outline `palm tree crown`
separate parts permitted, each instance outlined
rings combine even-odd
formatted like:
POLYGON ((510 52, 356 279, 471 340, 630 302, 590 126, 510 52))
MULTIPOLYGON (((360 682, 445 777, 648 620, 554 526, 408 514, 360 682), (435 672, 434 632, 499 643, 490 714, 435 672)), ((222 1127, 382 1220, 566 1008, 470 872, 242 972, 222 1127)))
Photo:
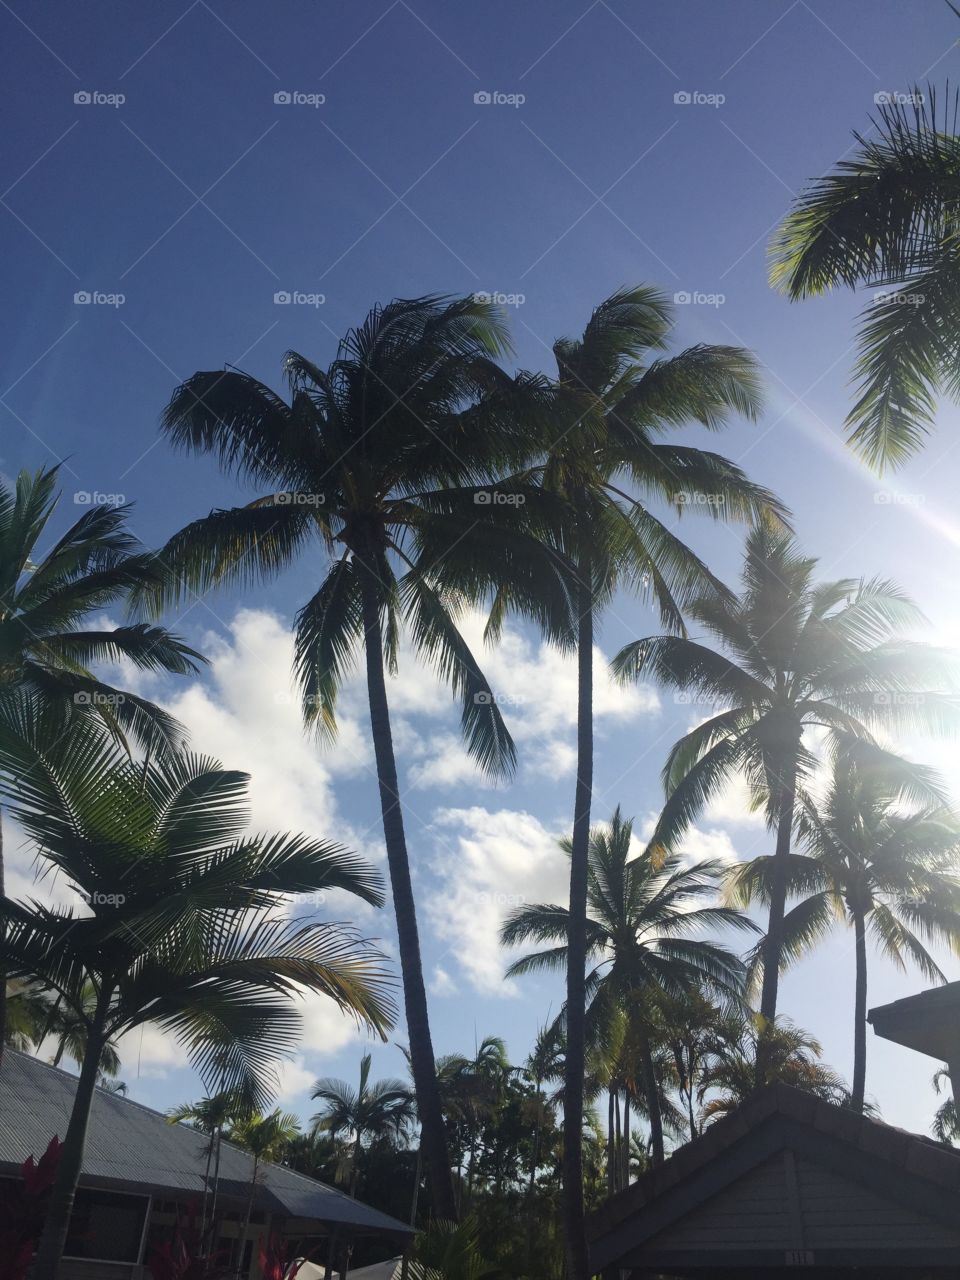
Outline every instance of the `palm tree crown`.
POLYGON ((687 637, 662 635, 629 643, 614 659, 614 670, 625 680, 651 675, 714 706, 713 714, 673 745, 662 773, 667 799, 651 843, 671 850, 712 797, 738 772, 746 776, 754 805, 763 808, 777 839, 761 1011, 769 1021, 775 1016, 785 888, 783 878, 797 800, 818 761, 809 743, 810 729, 824 730, 837 742, 853 736, 868 739, 877 727, 945 729, 956 722, 955 706, 943 691, 953 683, 953 664, 949 656, 901 635, 923 615, 895 585, 885 580, 814 582, 815 560, 802 556, 792 539, 757 528, 748 536, 741 596, 729 599, 707 596, 691 604, 688 612, 720 646, 720 652, 687 637))
POLYGON ((212 513, 177 534, 161 552, 173 575, 154 596, 154 604, 227 581, 252 582, 271 577, 318 542, 331 561, 318 587, 296 616, 296 668, 306 722, 332 733, 338 687, 358 656, 364 655, 379 790, 397 926, 408 1034, 426 1161, 438 1214, 456 1216, 438 1090, 384 671, 395 672, 402 623, 415 649, 460 696, 463 736, 480 767, 496 777, 511 773, 516 751, 488 682, 457 626, 458 608, 487 594, 495 575, 543 621, 568 605, 559 577, 539 543, 519 535, 531 518, 517 516, 524 484, 499 480, 525 463, 536 444, 527 410, 539 400, 536 379, 511 379, 495 362, 508 346, 502 319, 487 301, 426 297, 373 308, 363 325, 347 334, 326 370, 294 352, 286 357, 290 402, 241 372, 198 373, 175 392, 164 417, 165 430, 182 447, 215 455, 226 469, 271 491, 243 507, 212 513), (550 578, 558 578, 555 603, 545 604, 550 578), (492 485, 511 502, 493 503, 492 485))
POLYGON ((917 451, 934 424, 937 392, 944 391, 956 399, 960 386, 957 376, 960 327, 960 259, 957 243, 957 211, 960 200, 960 139, 956 131, 956 104, 946 103, 939 120, 935 90, 915 91, 911 102, 882 105, 871 137, 855 134, 855 153, 800 195, 772 242, 772 282, 795 299, 820 294, 836 286, 884 286, 864 312, 855 372, 860 381, 860 396, 847 418, 851 443, 875 467, 900 464, 917 451))
MULTIPOLYGON (((587 956, 592 967, 587 975, 589 1040, 602 1043, 611 1039, 619 1013, 624 1010, 639 1026, 639 1052, 644 1060, 644 1086, 654 1126, 658 1126, 657 1099, 659 1093, 652 1070, 648 1011, 643 1008, 662 992, 670 995, 706 987, 728 999, 738 994, 746 971, 738 957, 722 945, 693 936, 707 929, 753 930, 753 924, 739 911, 715 902, 723 868, 716 859, 689 865, 675 853, 662 856, 649 848, 633 856, 631 823, 616 810, 608 830, 598 826, 591 832, 588 889, 587 956)), ((500 940, 509 947, 531 942, 552 945, 519 958, 510 965, 508 976, 564 968, 567 958, 568 909, 558 905, 538 904, 518 908, 506 919, 500 940)), ((662 1156, 662 1134, 654 1134, 662 1156)))
MULTIPOLYGON (((855 932, 856 978, 855 1038, 852 1103, 861 1109, 865 1093, 867 990, 867 936, 900 969, 913 962, 927 980, 943 982, 946 978, 925 944, 942 943, 960 951, 960 882, 954 865, 960 834, 955 816, 944 807, 940 788, 924 769, 888 758, 863 743, 853 743, 836 756, 825 797, 805 796, 796 821, 802 853, 791 855, 787 868, 787 894, 801 899, 784 918, 784 958, 796 959, 838 922, 847 923, 855 932)), ((744 905, 754 900, 770 902, 770 858, 761 858, 738 866, 731 879, 735 898, 744 905)))
POLYGON ((159 561, 141 547, 126 527, 128 506, 92 505, 42 556, 36 549, 57 506, 57 467, 35 473, 20 472, 13 490, 0 480, 0 687, 21 687, 40 697, 55 700, 77 714, 90 713, 100 717, 117 732, 130 734, 156 749, 182 742, 182 731, 164 711, 144 699, 101 682, 89 669, 91 663, 128 661, 142 670, 194 674, 205 659, 163 628, 140 623, 93 630, 82 625, 89 616, 160 584, 164 572, 159 561))
POLYGON ((350 1134, 354 1135, 354 1149, 350 1177, 350 1194, 355 1197, 363 1141, 393 1137, 397 1138, 416 1116, 415 1096, 401 1080, 386 1079, 370 1084, 372 1057, 368 1052, 361 1059, 358 1089, 354 1090, 346 1081, 333 1078, 317 1079, 311 1092, 311 1098, 324 1102, 323 1110, 313 1117, 314 1132, 334 1135, 350 1134))

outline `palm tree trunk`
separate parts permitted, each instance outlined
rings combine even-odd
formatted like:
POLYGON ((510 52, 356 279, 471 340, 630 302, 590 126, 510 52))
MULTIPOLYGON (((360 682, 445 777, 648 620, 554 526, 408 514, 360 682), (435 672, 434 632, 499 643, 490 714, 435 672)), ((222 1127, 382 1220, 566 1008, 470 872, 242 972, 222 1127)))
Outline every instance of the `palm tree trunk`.
POLYGON ((416 1221, 421 1179, 422 1175, 422 1153, 420 1145, 418 1145, 415 1168, 414 1181, 410 1218, 409 1222, 411 1227, 416 1227, 416 1221))
POLYGON ((592 567, 587 557, 578 565, 579 575, 577 754, 577 773, 571 859, 567 948, 566 1003, 566 1037, 563 1110, 563 1211, 567 1250, 568 1280, 590 1280, 584 1221, 582 1141, 583 1137, 585 1057, 585 990, 588 860, 593 776, 592 673, 593 627, 592 567))
POLYGON ((608 1088, 608 1131, 607 1154, 607 1182, 608 1194, 612 1195, 616 1189, 616 1179, 615 1174, 616 1164, 615 1141, 614 1106, 615 1089, 612 1081, 608 1088))
POLYGON ((259 1156, 254 1152, 254 1164, 245 1214, 242 1229, 238 1243, 238 1252, 236 1274, 237 1280, 241 1278, 243 1270, 243 1258, 247 1237, 252 1216, 253 1206, 256 1192, 259 1163, 259 1156))
MULTIPOLYGON (((763 980, 760 1013, 765 1022, 772 1023, 776 1017, 780 963, 783 941, 783 922, 785 911, 787 871, 786 860, 790 855, 794 814, 796 782, 796 756, 797 744, 793 744, 793 749, 781 774, 782 786, 778 805, 777 834, 767 935, 763 947, 763 980)), ((758 1070, 758 1078, 763 1079, 758 1070)))
POLYGON ((58 1167, 32 1272, 32 1280, 56 1280, 69 1229, 77 1185, 81 1171, 90 1112, 95 1090, 105 1038, 103 1034, 110 995, 102 989, 89 1034, 58 1167))
POLYGON ((629 1184, 630 1123, 631 1117, 631 1100, 629 1086, 625 1091, 623 1115, 623 1150, 621 1187, 626 1188, 629 1184))
POLYGON ((614 1192, 619 1191, 621 1187, 621 1178, 620 1174, 622 1159, 622 1143, 619 1086, 614 1091, 614 1125, 615 1129, 614 1150, 614 1192))
POLYGON ((664 1162, 664 1139, 659 1090, 650 1043, 646 1036, 641 1036, 639 1040, 639 1053, 647 1102, 652 1150, 652 1159, 655 1166, 664 1162))
POLYGON ((376 558, 372 552, 361 564, 361 585, 368 695, 385 840, 396 921, 411 1064, 421 1128, 421 1142, 431 1188, 434 1211, 437 1217, 454 1221, 457 1216, 430 1031, 418 931, 408 855, 401 808, 384 673, 376 558))
POLYGON ((200 1240, 202 1250, 206 1236, 208 1220, 208 1212, 210 1192, 210 1175, 215 1143, 215 1127, 209 1137, 209 1141, 207 1146, 201 1216, 200 1240))
POLYGON ((854 912, 856 977, 855 1004, 854 1063, 851 1104, 857 1110, 862 1112, 864 1103, 867 1045, 866 1029, 867 1023, 867 960, 865 920, 861 911, 854 912))
POLYGON ((360 1130, 358 1129, 354 1145, 349 1190, 350 1197, 355 1199, 357 1190, 358 1180, 361 1145, 360 1141, 361 1135, 360 1130))
POLYGON ((221 1123, 216 1129, 216 1141, 214 1167, 213 1184, 210 1211, 208 1252, 215 1253, 216 1241, 216 1231, 221 1155, 222 1135, 223 1127, 221 1123))

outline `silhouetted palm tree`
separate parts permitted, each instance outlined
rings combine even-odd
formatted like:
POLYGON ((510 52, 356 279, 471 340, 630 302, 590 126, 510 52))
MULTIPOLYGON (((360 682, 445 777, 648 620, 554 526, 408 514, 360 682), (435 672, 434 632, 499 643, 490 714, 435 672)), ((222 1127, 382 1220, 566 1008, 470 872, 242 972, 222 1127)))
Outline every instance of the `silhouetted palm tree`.
POLYGON ((404 1129, 413 1122, 416 1114, 415 1096, 400 1080, 386 1079, 369 1084, 372 1055, 368 1053, 361 1057, 358 1089, 354 1090, 346 1081, 333 1078, 318 1079, 313 1086, 310 1098, 324 1102, 324 1109, 313 1118, 314 1132, 327 1132, 335 1137, 347 1134, 353 1134, 353 1148, 349 1178, 349 1193, 352 1198, 356 1195, 364 1139, 374 1141, 390 1136, 399 1137, 404 1129))
POLYGON ((362 327, 349 331, 326 370, 294 352, 285 357, 290 403, 255 379, 236 370, 197 373, 174 393, 164 417, 164 429, 178 446, 215 455, 225 469, 270 491, 243 507, 215 511, 176 534, 160 553, 172 576, 153 597, 154 606, 218 584, 262 582, 309 554, 312 576, 318 550, 328 563, 315 592, 296 619, 296 669, 306 722, 332 734, 338 687, 359 656, 365 661, 372 734, 398 938, 408 1036, 424 1148, 436 1213, 452 1219, 456 1213, 437 1086, 410 869, 384 672, 395 673, 401 629, 460 698, 462 731, 479 768, 495 776, 510 774, 516 752, 488 682, 457 626, 459 607, 486 595, 495 576, 539 617, 547 615, 543 600, 551 563, 531 539, 518 543, 523 484, 496 483, 504 473, 520 469, 539 445, 526 411, 538 396, 535 380, 515 381, 495 363, 509 346, 497 308, 481 300, 426 297, 373 308, 362 327), (493 486, 512 501, 493 503, 493 486))
MULTIPOLYGON (((560 338, 552 346, 556 364, 553 437, 545 460, 528 474, 539 478, 545 492, 561 497, 569 513, 556 548, 569 571, 574 599, 573 641, 578 661, 577 764, 570 875, 566 1035, 564 1218, 571 1280, 588 1280, 588 1265, 584 1233, 580 1132, 583 1124, 587 871, 593 777, 593 653, 596 623, 618 584, 633 587, 656 602, 665 625, 682 631, 682 606, 691 595, 719 586, 693 552, 651 511, 651 503, 665 503, 678 511, 699 510, 728 521, 776 517, 783 510, 768 491, 751 483, 741 469, 718 454, 664 440, 667 433, 692 422, 719 429, 733 412, 755 418, 760 404, 757 364, 750 352, 731 346, 696 345, 670 358, 663 357, 671 324, 670 306, 664 294, 647 285, 618 290, 594 310, 580 338, 560 338)), ((507 587, 497 595, 491 622, 495 633, 507 609, 518 606, 507 587)))
POLYGON ((802 556, 792 539, 755 529, 748 538, 740 596, 728 599, 706 596, 690 605, 688 612, 719 645, 719 651, 689 638, 662 634, 626 645, 614 659, 614 669, 624 680, 652 676, 713 706, 713 713, 673 746, 663 770, 666 801, 650 844, 672 850, 712 797, 739 773, 746 777, 754 806, 762 808, 777 840, 771 874, 769 922, 764 946, 761 1015, 771 1023, 776 1016, 787 874, 797 797, 818 763, 809 741, 810 729, 823 729, 837 742, 857 737, 869 740, 872 728, 918 728, 940 730, 958 723, 955 704, 941 692, 954 682, 954 657, 900 636, 923 617, 896 585, 882 579, 815 582, 816 560, 802 556))
MULTIPOLYGON (((753 930, 754 926, 740 911, 715 903, 723 868, 717 860, 704 860, 691 866, 676 855, 656 856, 649 849, 632 857, 632 823, 622 818, 618 807, 608 829, 598 826, 591 831, 588 873, 587 957, 593 966, 586 977, 590 1001, 588 1021, 599 1040, 608 1035, 610 1024, 625 1010, 634 1023, 656 1161, 662 1161, 664 1152, 659 1096, 649 1027, 644 1023, 644 999, 663 991, 672 994, 706 986, 729 997, 739 992, 746 972, 743 963, 721 945, 691 936, 706 929, 753 930)), ((568 909, 559 905, 535 904, 517 908, 507 919, 501 931, 501 943, 511 947, 531 942, 553 944, 514 961, 507 976, 562 969, 567 961, 568 909)), ((569 853, 572 842, 562 842, 569 853)))
POLYGON ((794 299, 817 295, 837 286, 881 288, 863 313, 855 375, 860 379, 860 396, 847 418, 851 444, 873 467, 898 466, 919 449, 934 425, 938 393, 957 398, 960 355, 960 246, 957 239, 960 162, 956 96, 938 116, 935 90, 914 90, 912 101, 883 104, 874 123, 875 137, 856 134, 854 155, 839 162, 835 170, 803 192, 773 239, 772 282, 794 299))
MULTIPOLYGON (((838 753, 823 801, 807 796, 796 820, 802 854, 792 854, 787 863, 787 894, 801 899, 784 918, 784 953, 792 961, 816 943, 838 922, 852 927, 855 941, 854 1061, 851 1105, 861 1111, 864 1105, 867 1047, 867 937, 902 970, 912 962, 929 981, 947 981, 924 942, 960 948, 960 881, 954 868, 960 833, 956 817, 944 807, 942 791, 925 769, 873 752, 868 744, 858 743, 838 753), (904 809, 919 799, 921 808, 904 809)), ((755 900, 770 902, 772 859, 760 858, 738 866, 730 879, 737 902, 744 906, 755 900)))

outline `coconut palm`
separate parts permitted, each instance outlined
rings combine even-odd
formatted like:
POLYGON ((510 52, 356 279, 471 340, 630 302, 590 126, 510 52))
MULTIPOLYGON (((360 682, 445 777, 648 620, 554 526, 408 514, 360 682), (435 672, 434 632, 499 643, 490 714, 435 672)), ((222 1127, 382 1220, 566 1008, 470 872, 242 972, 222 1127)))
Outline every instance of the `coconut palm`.
MULTIPOLYGON (((901 969, 912 962, 928 981, 947 981, 925 943, 943 943, 960 951, 960 879, 955 872, 955 857, 960 841, 960 825, 945 807, 937 783, 916 766, 890 760, 883 752, 878 760, 866 744, 854 744, 837 755, 823 802, 809 795, 802 804, 797 821, 801 853, 790 855, 787 867, 787 893, 800 900, 784 919, 785 955, 796 959, 840 921, 853 929, 855 944, 854 1048, 851 1105, 861 1111, 864 1104, 867 1046, 867 941, 869 933, 878 949, 901 969), (920 794, 923 807, 904 811, 920 794)), ((760 858, 738 866, 730 879, 735 900, 742 906, 755 901, 770 902, 771 858, 760 858)))
POLYGON ((296 1043, 301 1021, 292 999, 307 988, 322 993, 383 1036, 391 1014, 380 955, 344 926, 288 920, 276 914, 286 895, 339 887, 375 904, 383 901, 378 876, 364 861, 334 844, 300 835, 247 835, 247 775, 224 769, 215 761, 181 753, 134 762, 108 731, 89 719, 63 734, 63 718, 34 698, 7 696, 0 720, 0 783, 15 796, 13 813, 45 864, 86 900, 82 910, 3 900, 0 960, 12 977, 38 981, 57 993, 63 1006, 86 1025, 86 1047, 34 1274, 38 1280, 53 1280, 58 1270, 84 1150, 87 1122, 105 1045, 149 1021, 179 1039, 210 1090, 237 1087, 261 1105, 275 1085, 275 1063, 296 1043), (92 982, 98 995, 92 1012, 84 995, 92 982))
MULTIPOLYGON (((90 616, 125 601, 133 590, 160 581, 163 567, 143 549, 127 528, 128 506, 91 505, 45 550, 38 549, 60 500, 56 490, 58 467, 20 472, 13 487, 0 478, 0 691, 21 688, 56 704, 76 718, 91 715, 101 718, 118 736, 128 735, 155 751, 181 744, 183 731, 169 715, 145 699, 102 682, 90 671, 90 663, 126 661, 143 670, 187 674, 197 671, 201 656, 164 628, 140 624, 90 628, 84 625, 90 616)), ((0 969, 0 1057, 6 1040, 3 973, 0 969)), ((2 831, 0 827, 0 897, 4 891, 2 831)))
POLYGON ((848 1095, 842 1078, 821 1060, 822 1047, 817 1039, 783 1018, 771 1026, 748 1017, 733 1017, 716 1046, 715 1055, 703 1074, 698 1094, 701 1104, 709 1091, 718 1090, 720 1094, 706 1102, 702 1109, 702 1123, 731 1112, 752 1096, 758 1087, 777 1082, 787 1084, 838 1104, 846 1103, 848 1095), (758 1081, 758 1068, 763 1071, 758 1081))
POLYGON ((952 1093, 952 1085, 949 1068, 945 1066, 938 1069, 934 1074, 932 1081, 935 1092, 939 1097, 945 1085, 949 1095, 937 1108, 931 1128, 935 1138, 942 1143, 952 1146, 960 1142, 960 1115, 952 1093))
MULTIPOLYGON (((296 669, 306 721, 327 735, 335 730, 337 689, 359 656, 364 656, 378 784, 398 936, 406 1019, 424 1150, 437 1214, 453 1219, 455 1208, 435 1071, 408 854, 384 674, 395 671, 402 623, 417 653, 431 663, 462 700, 461 724, 470 752, 483 770, 498 777, 511 772, 516 752, 488 682, 456 624, 458 606, 487 592, 494 573, 551 628, 543 599, 551 562, 533 540, 518 543, 523 484, 492 486, 503 472, 521 468, 538 442, 520 408, 539 402, 535 379, 511 380, 494 361, 507 349, 507 335, 496 308, 475 298, 457 300, 429 297, 376 306, 361 327, 348 333, 327 370, 292 352, 285 359, 291 402, 241 371, 198 373, 176 391, 164 415, 163 429, 179 447, 214 454, 225 469, 270 491, 243 507, 212 512, 175 535, 160 554, 173 573, 153 599, 154 607, 227 582, 254 583, 270 578, 304 555, 326 552, 329 567, 296 619, 296 669)), ((558 587, 559 611, 568 602, 558 587)))
POLYGON ((401 1080, 386 1079, 370 1084, 372 1054, 366 1053, 361 1058, 358 1089, 354 1090, 346 1081, 333 1078, 318 1079, 313 1086, 310 1098, 324 1102, 324 1109, 312 1119, 315 1132, 336 1136, 353 1134, 353 1146, 349 1177, 349 1196, 356 1196, 363 1142, 399 1136, 416 1117, 415 1096, 401 1080))
POLYGON ((201 1211, 201 1242, 205 1252, 208 1247, 208 1236, 215 1238, 219 1180, 223 1135, 229 1125, 240 1123, 250 1108, 238 1090, 221 1090, 196 1102, 180 1104, 167 1111, 168 1123, 187 1123, 208 1137, 205 1155, 204 1190, 201 1211))
MULTIPOLYGON (((593 768, 593 652, 596 624, 617 585, 627 585, 654 599, 666 626, 682 631, 681 609, 690 595, 718 585, 692 551, 650 510, 650 503, 666 503, 677 511, 698 510, 726 520, 751 520, 783 512, 770 493, 749 481, 741 469, 717 454, 663 439, 671 430, 692 422, 718 429, 734 412, 755 418, 760 402, 757 368, 753 355, 738 347, 697 345, 666 359, 662 354, 672 322, 667 297, 650 286, 619 289, 594 310, 580 338, 555 341, 554 432, 545 460, 529 473, 565 502, 569 513, 557 548, 569 572, 576 617, 567 641, 576 647, 578 672, 577 767, 570 880, 566 1034, 564 1217, 567 1233, 568 1263, 573 1280, 587 1280, 588 1266, 583 1226, 581 1143, 583 1103, 587 880, 593 768)), ((497 595, 491 622, 495 634, 508 608, 518 606, 506 585, 497 595)))
POLYGON ((775 235, 772 246, 772 283, 793 299, 819 295, 836 286, 880 288, 863 313, 856 367, 860 396, 847 418, 851 443, 873 467, 898 466, 919 449, 934 426, 937 394, 943 392, 956 399, 960 386, 956 373, 960 359, 960 247, 957 236, 960 201, 960 137, 956 136, 957 98, 938 113, 935 90, 916 91, 906 101, 882 105, 874 123, 874 137, 855 134, 855 153, 802 193, 775 235))
POLYGON ((776 1017, 787 871, 797 800, 817 763, 809 733, 824 729, 836 741, 857 737, 870 740, 873 728, 945 730, 956 723, 956 706, 942 692, 954 679, 950 656, 901 635, 923 619, 917 607, 889 580, 815 582, 816 560, 802 556, 793 539, 757 528, 748 536, 740 596, 726 600, 707 595, 689 605, 688 613, 721 648, 684 637, 660 635, 627 644, 614 659, 614 670, 625 680, 652 676, 711 705, 712 714, 673 745, 662 773, 667 798, 650 844, 673 850, 708 802, 736 775, 745 774, 754 807, 763 808, 776 842, 771 874, 769 919, 763 954, 762 1016, 770 1022, 776 1017))
POLYGON ((258 1182, 260 1167, 263 1162, 276 1162, 282 1158, 290 1144, 300 1133, 299 1119, 294 1115, 275 1109, 267 1115, 254 1114, 246 1117, 232 1127, 229 1135, 230 1141, 241 1147, 254 1157, 244 1219, 237 1243, 237 1255, 236 1278, 240 1280, 243 1273, 244 1248, 249 1230, 258 1182))
MULTIPOLYGON (((649 849, 633 857, 631 821, 624 819, 617 808, 608 828, 596 827, 590 833, 588 879, 587 954, 591 966, 586 985, 591 998, 588 1013, 590 1039, 606 1040, 621 1011, 627 1010, 636 1039, 656 1161, 663 1161, 664 1145, 650 1019, 645 1016, 644 1002, 662 991, 672 994, 705 986, 729 998, 737 996, 746 973, 742 962, 724 946, 693 936, 707 929, 753 930, 755 926, 741 912, 715 902, 723 868, 718 860, 704 860, 689 866, 677 855, 655 856, 649 849)), ((503 945, 514 947, 532 942, 551 945, 517 959, 508 967, 508 976, 562 969, 567 964, 568 908, 559 905, 535 904, 518 908, 506 919, 500 935, 503 945)), ((569 854, 573 842, 565 840, 562 845, 569 854)))

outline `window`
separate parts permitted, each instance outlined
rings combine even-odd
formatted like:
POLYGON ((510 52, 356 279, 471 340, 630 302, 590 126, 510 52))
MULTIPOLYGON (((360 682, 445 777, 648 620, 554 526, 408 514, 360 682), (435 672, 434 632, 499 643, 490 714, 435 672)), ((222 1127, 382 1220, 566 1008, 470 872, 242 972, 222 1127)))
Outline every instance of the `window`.
POLYGON ((113 1193, 78 1188, 64 1252, 69 1257, 125 1262, 137 1262, 148 1199, 113 1193))

